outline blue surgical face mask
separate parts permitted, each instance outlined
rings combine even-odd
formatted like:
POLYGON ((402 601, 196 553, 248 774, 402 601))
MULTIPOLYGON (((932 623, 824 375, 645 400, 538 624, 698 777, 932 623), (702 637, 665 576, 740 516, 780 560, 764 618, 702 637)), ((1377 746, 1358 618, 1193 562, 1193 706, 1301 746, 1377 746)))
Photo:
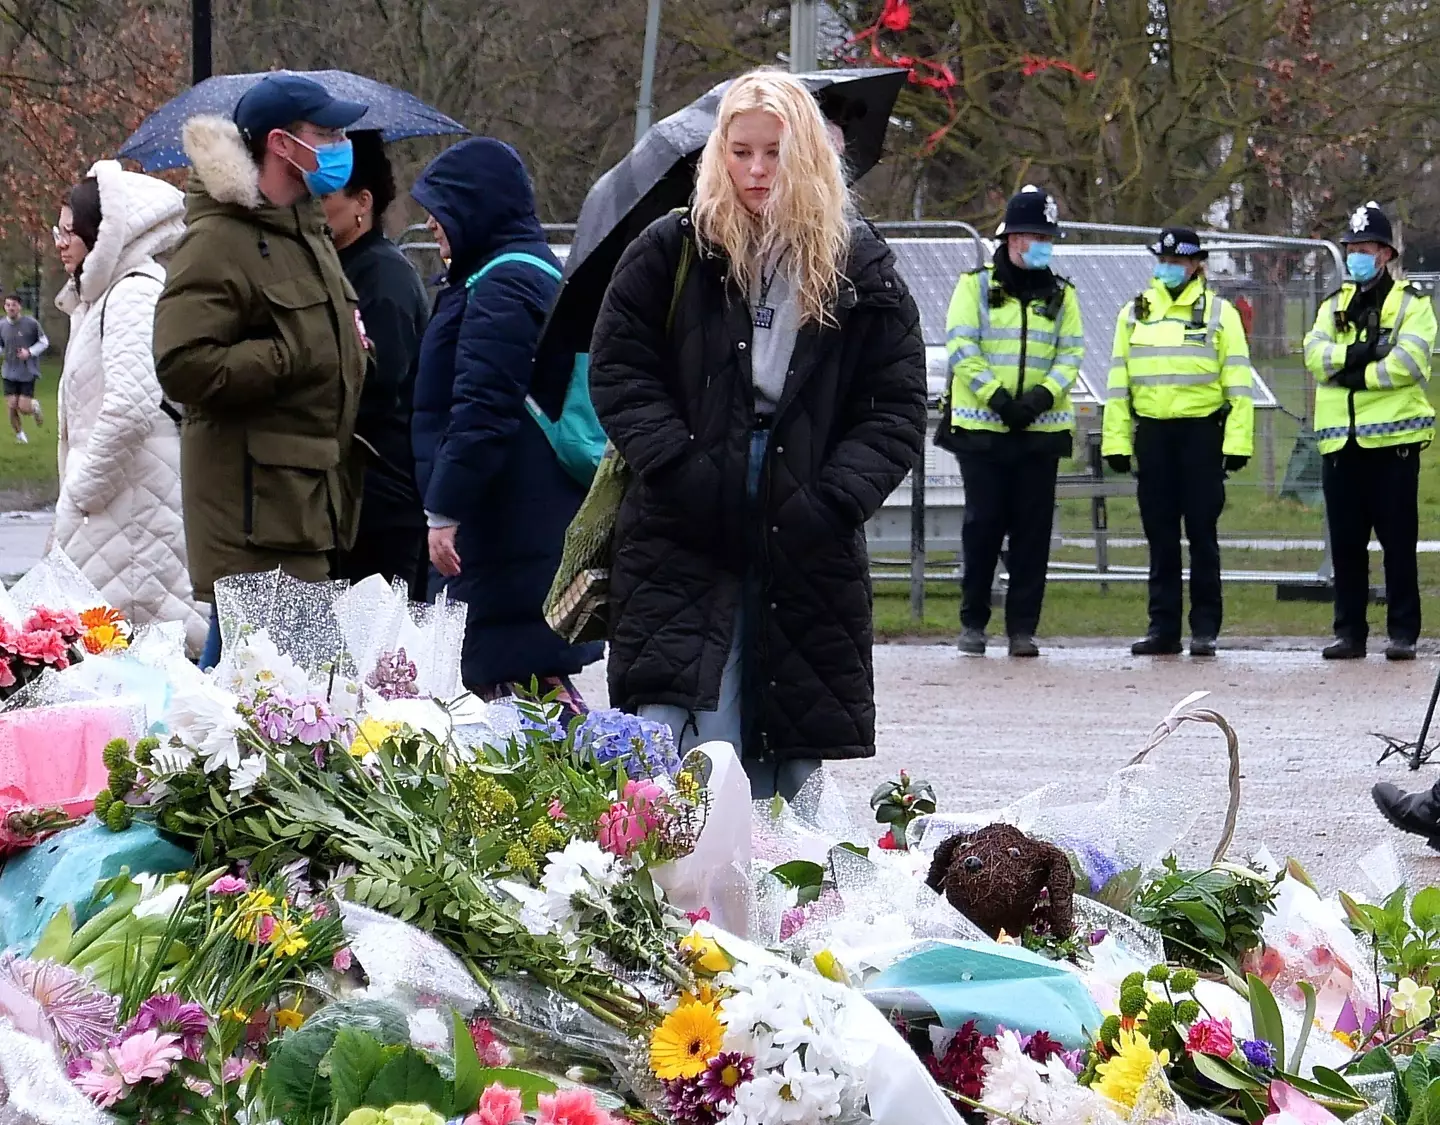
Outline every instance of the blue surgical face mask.
POLYGON ((1051 262, 1053 254, 1053 243, 1036 241, 1020 256, 1024 267, 1031 270, 1039 270, 1048 268, 1051 262))
POLYGON ((1166 287, 1173 290, 1177 289, 1186 281, 1187 269, 1184 265, 1173 263, 1157 262, 1153 271, 1153 277, 1166 287))
POLYGON ((1347 269, 1353 279, 1362 285, 1372 281, 1378 274, 1379 270, 1376 255, 1367 253, 1351 252, 1347 254, 1346 263, 1347 269))
POLYGON ((300 139, 291 137, 316 155, 317 165, 314 171, 301 170, 305 185, 312 195, 317 197, 331 194, 344 188, 348 183, 353 171, 353 149, 350 140, 344 139, 316 147, 310 146, 300 139))

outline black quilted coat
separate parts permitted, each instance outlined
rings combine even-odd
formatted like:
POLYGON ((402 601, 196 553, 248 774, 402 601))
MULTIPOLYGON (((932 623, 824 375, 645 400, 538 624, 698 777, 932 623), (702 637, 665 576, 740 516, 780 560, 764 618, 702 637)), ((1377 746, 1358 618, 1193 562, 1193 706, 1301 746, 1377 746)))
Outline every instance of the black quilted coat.
POLYGON ((746 501, 745 479, 754 402, 749 350, 753 330, 746 302, 728 278, 727 259, 711 247, 699 250, 678 301, 672 331, 665 335, 683 239, 695 237, 689 218, 673 214, 654 223, 630 246, 616 270, 596 326, 591 353, 591 390, 597 414, 612 441, 636 474, 618 516, 613 564, 609 685, 612 704, 631 711, 646 703, 672 704, 694 711, 715 710, 746 572, 759 577, 759 619, 748 661, 747 690, 759 706, 746 715, 747 757, 847 759, 874 755, 872 600, 863 525, 920 458, 925 416, 925 360, 918 313, 884 241, 867 224, 857 224, 833 327, 802 329, 773 426, 756 505, 746 501))

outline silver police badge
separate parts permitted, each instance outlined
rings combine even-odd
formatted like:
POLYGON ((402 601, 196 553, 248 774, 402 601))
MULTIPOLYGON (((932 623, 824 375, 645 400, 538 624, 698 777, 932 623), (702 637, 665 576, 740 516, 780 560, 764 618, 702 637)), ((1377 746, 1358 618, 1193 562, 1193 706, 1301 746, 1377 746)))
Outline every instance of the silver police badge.
POLYGON ((1360 232, 1366 229, 1368 222, 1368 212, 1367 207, 1362 205, 1355 210, 1350 219, 1350 227, 1352 232, 1360 232))
POLYGON ((1058 220, 1058 205, 1053 196, 1047 195, 1044 210, 1044 217, 1047 224, 1055 224, 1058 220))
POLYGON ((1173 233, 1167 233, 1164 235, 1163 246, 1167 249, 1173 248, 1175 244, 1175 238, 1173 233))

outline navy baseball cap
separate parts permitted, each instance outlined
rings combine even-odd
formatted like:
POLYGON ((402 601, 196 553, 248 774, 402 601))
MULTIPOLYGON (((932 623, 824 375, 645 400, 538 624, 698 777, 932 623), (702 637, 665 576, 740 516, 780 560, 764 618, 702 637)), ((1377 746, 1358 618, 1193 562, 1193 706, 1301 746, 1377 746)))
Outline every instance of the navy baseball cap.
POLYGON ((298 122, 307 122, 325 129, 344 129, 358 122, 369 110, 367 105, 335 98, 317 82, 297 74, 275 73, 266 76, 242 96, 233 113, 234 123, 247 138, 268 134, 271 130, 285 128, 298 122))

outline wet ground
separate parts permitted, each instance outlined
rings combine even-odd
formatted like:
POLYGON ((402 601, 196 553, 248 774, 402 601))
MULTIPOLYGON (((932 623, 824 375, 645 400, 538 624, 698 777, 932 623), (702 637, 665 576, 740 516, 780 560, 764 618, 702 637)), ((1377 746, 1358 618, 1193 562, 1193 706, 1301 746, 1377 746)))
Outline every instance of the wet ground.
MULTIPOLYGON (((1440 857, 1421 840, 1390 830, 1375 810, 1368 792, 1377 779, 1419 788, 1440 778, 1440 766, 1412 773, 1397 759, 1375 766, 1383 746, 1371 731, 1416 738, 1436 672, 1434 660, 1389 665, 1378 654, 1363 663, 1327 664, 1293 637, 1288 651, 1228 650, 1211 662, 1185 657, 1139 660, 1119 646, 1082 642, 1050 647, 1038 661, 1017 662, 995 653, 984 659, 963 657, 946 645, 894 645, 877 647, 878 757, 834 768, 845 791, 863 808, 874 786, 903 767, 935 784, 943 810, 979 810, 1000 807, 1051 782, 1064 786, 1066 804, 1103 796, 1106 780, 1143 747, 1152 729, 1176 703, 1195 690, 1213 693, 1204 703, 1224 715, 1240 736, 1242 800, 1232 856, 1244 856, 1263 844, 1280 860, 1294 855, 1324 887, 1365 888, 1355 866, 1359 856, 1388 841, 1416 879, 1440 884, 1440 857)), ((1170 737, 1150 759, 1207 811, 1180 849, 1185 861, 1207 860, 1219 837, 1227 798, 1225 741, 1217 727, 1189 724, 1170 737)), ((592 703, 603 695, 603 677, 593 668, 581 680, 592 703)))

